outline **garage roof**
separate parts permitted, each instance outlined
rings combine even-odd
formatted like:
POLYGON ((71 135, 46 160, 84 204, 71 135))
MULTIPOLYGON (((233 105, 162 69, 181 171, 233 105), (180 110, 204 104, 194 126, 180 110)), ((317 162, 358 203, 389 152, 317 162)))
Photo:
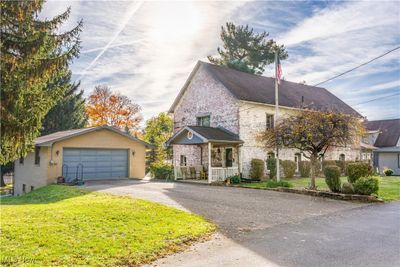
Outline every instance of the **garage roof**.
POLYGON ((104 129, 112 131, 119 134, 132 140, 140 143, 144 145, 149 148, 153 148, 153 145, 132 136, 124 132, 123 132, 116 128, 109 126, 92 126, 94 127, 89 127, 77 129, 73 129, 64 131, 61 131, 47 135, 36 138, 35 143, 36 146, 50 146, 54 143, 63 140, 91 132, 100 130, 104 129))

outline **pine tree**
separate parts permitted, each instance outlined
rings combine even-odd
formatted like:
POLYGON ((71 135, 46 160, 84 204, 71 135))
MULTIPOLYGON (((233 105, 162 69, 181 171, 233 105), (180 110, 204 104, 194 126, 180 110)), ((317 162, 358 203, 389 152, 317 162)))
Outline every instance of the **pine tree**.
POLYGON ((253 28, 250 29, 248 25, 244 26, 237 26, 232 23, 226 22, 226 29, 223 25, 221 28, 221 39, 223 43, 223 48, 218 47, 217 50, 220 56, 219 58, 208 56, 209 61, 218 65, 223 65, 241 71, 256 74, 262 74, 264 71, 266 66, 274 62, 275 55, 275 51, 278 50, 278 55, 281 60, 286 59, 288 55, 283 45, 279 45, 272 39, 266 40, 269 34, 265 31, 258 34, 254 33, 253 28))
POLYGON ((29 1, 0 1, 1 12, 0 25, 1 40, 0 44, 1 52, 1 109, 1 149, 0 164, 4 164, 24 156, 33 149, 35 138, 39 135, 44 117, 63 95, 63 88, 56 86, 57 80, 66 74, 69 62, 79 54, 80 44, 79 35, 82 25, 81 21, 70 31, 59 33, 59 29, 63 22, 69 17, 70 9, 59 15, 49 20, 41 20, 37 17, 44 3, 44 0, 31 0, 29 1))
POLYGON ((54 133, 54 132, 72 129, 83 128, 87 123, 87 115, 85 109, 85 100, 83 97, 83 90, 78 91, 79 89, 80 83, 71 83, 71 73, 69 72, 66 76, 59 80, 59 86, 65 89, 64 97, 47 113, 44 119, 41 134, 44 135, 54 133))

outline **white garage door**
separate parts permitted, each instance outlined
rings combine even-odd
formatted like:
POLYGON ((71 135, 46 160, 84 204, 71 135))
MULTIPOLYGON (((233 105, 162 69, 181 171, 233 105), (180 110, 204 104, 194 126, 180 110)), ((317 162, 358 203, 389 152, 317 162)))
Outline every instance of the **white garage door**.
POLYGON ((83 180, 94 180, 109 179, 124 178, 128 177, 128 149, 86 149, 68 148, 63 150, 63 175, 67 181, 70 181, 78 176, 79 177, 83 176, 83 180))

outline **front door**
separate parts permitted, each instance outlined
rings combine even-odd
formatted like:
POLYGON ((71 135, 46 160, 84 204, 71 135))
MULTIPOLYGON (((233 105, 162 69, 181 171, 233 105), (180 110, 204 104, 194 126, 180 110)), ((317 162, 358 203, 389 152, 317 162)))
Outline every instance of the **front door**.
POLYGON ((233 159, 233 153, 232 148, 226 148, 225 151, 225 167, 232 167, 233 159))

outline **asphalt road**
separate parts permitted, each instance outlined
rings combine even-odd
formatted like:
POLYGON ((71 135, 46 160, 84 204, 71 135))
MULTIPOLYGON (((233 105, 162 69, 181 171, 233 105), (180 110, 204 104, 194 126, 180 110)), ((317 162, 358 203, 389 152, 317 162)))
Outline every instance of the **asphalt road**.
POLYGON ((219 225, 219 231, 212 240, 194 245, 186 251, 156 261, 152 266, 352 266, 400 266, 400 202, 368 205, 293 194, 259 190, 196 185, 179 183, 126 181, 90 182, 85 186, 92 190, 101 191, 149 200, 199 214, 219 225))

